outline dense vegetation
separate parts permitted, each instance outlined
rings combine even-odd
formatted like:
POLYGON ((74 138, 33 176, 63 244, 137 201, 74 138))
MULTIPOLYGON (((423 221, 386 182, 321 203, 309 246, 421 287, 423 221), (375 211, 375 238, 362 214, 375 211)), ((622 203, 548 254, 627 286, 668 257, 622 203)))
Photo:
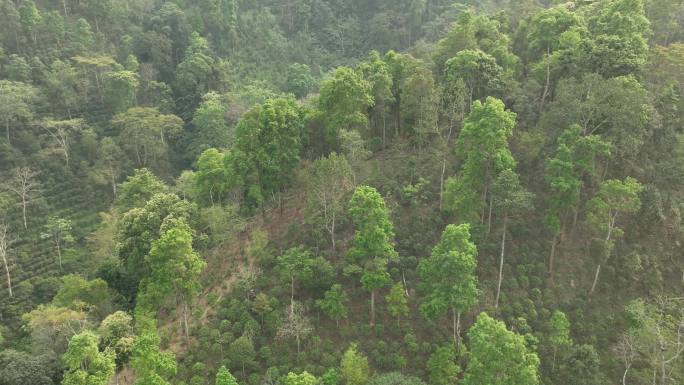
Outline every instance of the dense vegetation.
POLYGON ((0 385, 214 385, 445 385, 684 384, 684 262, 682 258, 684 193, 684 3, 680 0, 478 0, 314 0, 86 1, 0 0, 0 280, 0 385))

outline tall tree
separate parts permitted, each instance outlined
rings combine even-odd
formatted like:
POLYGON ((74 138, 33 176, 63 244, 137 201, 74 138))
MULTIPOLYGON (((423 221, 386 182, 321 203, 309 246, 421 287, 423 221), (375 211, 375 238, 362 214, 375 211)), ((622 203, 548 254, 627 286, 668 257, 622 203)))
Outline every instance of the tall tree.
POLYGON ((71 220, 52 216, 49 218, 45 227, 45 232, 41 232, 41 238, 51 240, 57 254, 60 271, 62 268, 62 249, 66 244, 74 242, 72 224, 71 220))
POLYGON ((136 166, 140 168, 150 166, 157 162, 165 160, 168 149, 168 137, 176 137, 182 130, 183 122, 179 117, 160 113, 156 108, 135 107, 129 109, 125 112, 114 116, 111 123, 121 128, 119 139, 123 149, 128 152, 134 160, 136 166))
POLYGON ((591 289, 589 293, 592 295, 598 282, 601 266, 612 254, 615 239, 619 238, 623 235, 623 230, 617 226, 617 220, 619 215, 632 214, 638 211, 641 205, 640 195, 644 189, 643 185, 633 178, 628 177, 623 180, 619 180, 613 179, 605 181, 601 184, 599 191, 596 195, 588 204, 589 212, 587 216, 588 221, 596 231, 604 233, 603 243, 603 247, 597 267, 591 289))
POLYGON ((610 155, 611 146, 596 135, 583 136, 581 126, 574 125, 563 131, 558 139, 555 154, 546 161, 545 172, 545 179, 551 190, 549 201, 549 211, 547 215, 547 222, 554 234, 549 261, 549 273, 553 275, 554 259, 558 238, 563 236, 567 218, 574 209, 576 219, 581 203, 581 194, 585 178, 598 176, 597 163, 602 158, 610 155))
POLYGON ((29 120, 32 116, 32 104, 38 93, 37 89, 30 85, 25 83, 5 80, 0 80, 0 116, 3 117, 6 134, 7 143, 11 143, 11 127, 23 120, 29 120))
POLYGON ((365 128, 368 124, 368 119, 365 113, 366 109, 375 103, 371 94, 371 85, 352 69, 347 67, 338 67, 330 76, 323 80, 321 85, 318 109, 322 112, 325 123, 325 141, 335 147, 338 141, 337 137, 341 129, 354 129, 365 128))
POLYGON ((472 50, 468 49, 459 52, 445 63, 446 68, 444 73, 445 81, 453 83, 459 80, 463 81, 466 86, 469 97, 469 106, 474 100, 483 98, 488 95, 497 94, 502 88, 502 82, 503 70, 496 62, 494 57, 479 50, 472 50))
POLYGON ((437 385, 447 385, 456 383, 461 369, 458 365, 456 359, 456 352, 452 346, 441 346, 431 355, 427 362, 426 367, 429 373, 430 383, 437 385))
POLYGON ((160 344, 161 340, 157 332, 155 318, 152 314, 136 308, 136 325, 139 330, 132 348, 131 364, 136 376, 136 380, 135 385, 170 385, 171 383, 169 379, 176 374, 177 367, 175 357, 173 353, 160 351, 160 344))
POLYGON ((344 207, 344 200, 346 196, 354 187, 353 178, 353 172, 349 163, 345 157, 332 152, 328 156, 316 160, 310 168, 306 179, 307 185, 307 189, 313 193, 308 194, 309 207, 314 217, 322 217, 323 225, 330 235, 331 239, 333 253, 335 252, 336 238, 336 228, 339 216, 343 213, 344 207))
POLYGON ((366 385, 370 376, 370 370, 367 358, 363 354, 358 352, 356 344, 352 342, 343 355, 340 365, 340 369, 342 376, 348 385, 366 385))
POLYGON ((490 187, 500 172, 514 167, 515 161, 508 147, 508 139, 512 134, 516 116, 513 112, 506 110, 503 101, 488 96, 484 103, 478 100, 474 102, 470 112, 464 122, 464 126, 459 136, 457 144, 457 152, 463 156, 464 160, 462 169, 458 176, 447 179, 445 198, 446 208, 455 212, 465 221, 470 221, 480 211, 480 221, 484 222, 485 210, 491 198, 490 187))
POLYGON ((188 307, 192 299, 200 290, 199 277, 207 263, 193 250, 192 241, 192 231, 189 225, 182 219, 171 219, 163 222, 160 237, 152 243, 149 253, 144 259, 150 265, 151 275, 143 280, 142 284, 144 291, 139 300, 142 304, 159 305, 170 293, 183 307, 183 321, 186 338, 189 338, 188 317, 188 307))
POLYGON ((8 293, 10 298, 14 297, 13 296, 11 277, 10 270, 10 265, 8 260, 9 256, 10 240, 8 232, 10 227, 4 222, 0 222, 0 258, 2 258, 3 266, 5 270, 7 279, 8 293))
POLYGON ((551 369, 552 373, 555 369, 557 353, 559 349, 572 345, 572 340, 570 336, 570 323, 564 312, 557 310, 553 312, 549 322, 549 340, 553 348, 552 368, 551 369))
POLYGON ((353 261, 362 263, 363 268, 361 283, 371 294, 370 325, 375 325, 375 295, 377 290, 389 284, 390 278, 387 268, 389 261, 395 259, 397 255, 393 245, 394 232, 385 203, 382 197, 374 188, 367 186, 359 186, 355 191, 350 201, 349 212, 355 227, 355 233, 351 248, 348 252, 349 258, 353 261))
POLYGON ((278 338, 294 338, 296 342, 297 352, 299 354, 301 350, 301 341, 311 334, 313 330, 311 323, 306 315, 304 306, 300 303, 296 302, 292 302, 290 310, 285 312, 285 315, 276 336, 278 338))
POLYGON ((532 204, 533 194, 529 193, 520 183, 518 175, 511 169, 502 171, 494 182, 492 189, 493 205, 496 209, 497 214, 502 216, 502 235, 500 259, 498 280, 495 304, 495 308, 498 308, 503 272, 508 219, 511 216, 532 208, 532 204))
POLYGON ((469 359, 462 382, 465 385, 539 385, 539 378, 538 369, 540 360, 537 355, 528 345, 524 337, 508 330, 503 322, 494 319, 482 312, 468 332, 469 342, 469 359))
POLYGON ((454 344, 459 345, 460 329, 460 317, 462 313, 469 310, 477 301, 479 294, 475 272, 477 251, 475 244, 470 239, 470 226, 466 224, 457 225, 449 224, 443 232, 440 241, 433 249, 430 257, 421 261, 418 267, 418 273, 421 279, 419 288, 423 294, 420 307, 421 312, 428 318, 433 318, 446 314, 450 309, 452 314, 454 344))
POLYGON ((50 136, 58 150, 64 156, 66 167, 69 168, 70 153, 72 137, 80 132, 84 125, 83 119, 58 120, 46 119, 40 124, 50 136))
POLYGON ((648 52, 647 37, 651 32, 649 20, 645 17, 643 0, 612 0, 598 3, 596 7, 592 7, 587 22, 594 39, 586 41, 586 63, 591 71, 595 71, 606 77, 610 77, 631 74, 635 73, 646 61, 648 52))
POLYGON ((298 163, 301 146, 301 135, 303 127, 303 109, 291 98, 275 98, 266 100, 262 105, 258 104, 244 114, 236 127, 235 143, 226 156, 226 163, 229 170, 230 185, 241 189, 248 207, 252 208, 263 203, 269 195, 279 193, 284 189, 294 176, 294 170, 298 163))
POLYGON ((331 318, 336 321, 336 325, 339 329, 339 320, 342 318, 347 318, 348 311, 346 305, 348 299, 340 284, 334 284, 329 290, 324 293, 324 298, 316 301, 316 305, 331 318))
POLYGON ((215 385, 238 385, 237 381, 235 378, 226 367, 222 365, 219 369, 216 375, 215 381, 215 385))
POLYGON ((291 311, 294 311, 294 306, 295 284, 297 280, 305 279, 313 274, 313 267, 314 259, 310 251, 301 246, 288 249, 284 254, 277 258, 277 265, 283 276, 289 281, 291 294, 290 298, 291 306, 290 305, 291 311))
POLYGON ((407 292, 402 282, 401 281, 394 284, 385 298, 387 304, 388 310, 392 316, 397 317, 398 325, 402 316, 407 316, 409 311, 408 302, 408 297, 407 292))
POLYGON ((114 374, 115 370, 115 356, 113 351, 106 348, 104 352, 98 351, 99 337, 91 331, 86 331, 71 337, 66 353, 62 356, 67 369, 62 381, 62 385, 107 385, 114 374))

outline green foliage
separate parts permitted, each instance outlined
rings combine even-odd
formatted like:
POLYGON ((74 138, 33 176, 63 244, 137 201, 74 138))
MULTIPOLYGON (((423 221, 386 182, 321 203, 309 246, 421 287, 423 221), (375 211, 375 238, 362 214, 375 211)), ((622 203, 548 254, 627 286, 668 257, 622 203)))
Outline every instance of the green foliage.
POLYGON ((589 222, 598 230, 606 234, 605 241, 609 242, 613 239, 621 237, 623 230, 616 226, 616 221, 619 214, 628 214, 637 212, 641 204, 640 195, 644 188, 635 178, 628 177, 623 180, 619 180, 613 179, 605 181, 601 184, 599 191, 596 195, 588 204, 589 209, 588 218, 589 222))
POLYGON ((101 353, 98 349, 98 336, 91 332, 87 331, 76 335, 71 338, 67 350, 64 355, 63 359, 67 369, 62 381, 62 385, 104 385, 108 384, 115 371, 114 353, 108 349, 101 353))
POLYGON ((305 371, 300 374, 296 374, 290 371, 287 376, 283 380, 283 385, 316 385, 317 381, 316 377, 312 375, 305 371))
POLYGON ((503 70, 496 62, 495 58, 479 50, 473 50, 467 49, 457 53, 454 57, 446 61, 444 77, 446 82, 454 84, 458 81, 462 81, 466 84, 471 102, 476 99, 480 99, 487 95, 496 94, 502 87, 501 83, 503 74, 503 70))
POLYGON ((119 139, 123 150, 127 152, 129 157, 133 159, 135 166, 139 168, 152 167, 158 170, 163 170, 167 167, 166 163, 168 156, 168 141, 177 138, 182 129, 183 122, 178 116, 160 113, 158 109, 146 107, 133 107, 122 113, 115 115, 111 123, 120 128, 119 139))
POLYGON ((226 121, 227 110, 222 100, 220 95, 214 92, 209 92, 203 96, 201 103, 193 115, 192 121, 193 131, 186 157, 189 159, 194 159, 201 153, 210 148, 225 148, 230 144, 233 138, 226 121))
POLYGON ((448 179, 446 183, 445 198, 445 207, 454 212, 463 220, 471 221, 476 214, 485 208, 490 185, 501 171, 515 167, 515 161, 508 146, 508 140, 515 124, 515 113, 506 110, 502 101, 492 97, 488 97, 483 104, 478 100, 474 102, 457 142, 457 151, 464 159, 464 164, 458 177, 448 179))
POLYGON ((321 85, 318 107, 322 114, 325 122, 325 140, 333 146, 337 143, 339 132, 344 129, 361 129, 366 127, 368 123, 365 113, 365 109, 373 105, 374 101, 371 92, 371 85, 356 72, 348 67, 338 67, 331 75, 324 79, 321 85))
POLYGON ((382 197, 374 188, 367 186, 360 186, 355 190, 349 205, 349 213, 355 226, 355 231, 351 249, 347 252, 349 260, 352 264, 361 264, 363 270, 360 279, 362 286, 371 293, 371 326, 374 322, 375 316, 374 302, 376 290, 390 284, 390 276, 387 270, 388 263, 398 257, 393 245, 394 232, 385 203, 382 197))
POLYGON ((116 202, 119 209, 124 212, 132 208, 144 206, 151 197, 155 194, 165 192, 167 188, 164 183, 157 178, 149 169, 144 168, 135 170, 134 174, 126 179, 120 187, 116 202))
POLYGON ((570 323, 566 316, 563 312, 557 310, 553 312, 553 313, 549 321, 550 337, 550 341, 553 345, 558 347, 567 346, 572 344, 572 340, 570 337, 570 323))
POLYGON ((475 274, 477 249, 470 239, 470 227, 466 224, 459 225, 448 225, 443 232, 440 241, 433 249, 430 257, 421 261, 418 267, 418 273, 421 279, 419 287, 422 295, 420 310, 427 318, 433 318, 443 315, 451 308, 460 313, 468 311, 477 301, 479 296, 479 290, 477 286, 477 278, 475 274))
POLYGON ((301 137, 303 125, 303 109, 296 104, 295 99, 287 98, 268 99, 263 105, 257 105, 244 115, 236 127, 235 144, 227 154, 225 160, 230 186, 239 188, 248 207, 255 207, 262 204, 272 194, 282 191, 292 180, 294 173, 294 168, 298 165, 301 146, 301 137))
POLYGON ((59 367, 55 364, 55 360, 48 355, 39 355, 31 354, 10 349, 5 349, 0 352, 0 384, 5 385, 52 385, 56 383, 52 381, 56 376, 59 367))
POLYGON ((225 366, 221 366, 216 374, 215 385, 238 385, 237 381, 227 368, 225 366))
POLYGON ((439 347, 430 357, 427 362, 427 369, 429 373, 430 383, 437 385, 447 385, 455 383, 461 370, 456 361, 456 355, 453 347, 448 346, 444 347, 439 347))
POLYGON ((284 89, 285 91, 294 94, 299 99, 300 99, 308 95, 316 86, 317 82, 311 73, 310 67, 305 64, 295 63, 288 66, 284 89))
POLYGON ((136 380, 135 385, 146 385, 150 384, 159 385, 170 385, 169 379, 176 374, 177 369, 176 364, 175 357, 172 353, 160 351, 160 338, 156 330, 156 320, 144 311, 140 311, 136 313, 136 324, 139 329, 132 350, 131 365, 136 375, 136 380))
POLYGON ((152 242, 149 254, 144 258, 150 269, 150 275, 141 281, 143 291, 138 298, 138 307, 143 307, 150 310, 156 309, 167 296, 171 294, 182 302, 186 304, 200 291, 199 277, 206 265, 205 261, 193 250, 192 241, 192 231, 188 224, 182 219, 165 220, 162 224, 159 238, 152 242))
POLYGON ((339 325, 339 320, 343 318, 347 318, 348 312, 346 304, 348 299, 340 284, 335 284, 324 294, 324 298, 316 301, 317 306, 332 319, 334 319, 339 325))
POLYGON ((363 354, 358 352, 356 344, 352 343, 345 352, 340 363, 340 368, 341 374, 344 379, 346 384, 351 385, 364 385, 368 383, 370 376, 370 370, 367 359, 363 354))
POLYGON ((370 385, 426 385, 420 378, 414 376, 402 374, 397 372, 388 372, 390 373, 385 373, 374 376, 369 382, 370 385))
POLYGON ((402 282, 398 282, 393 285, 385 299, 387 303, 388 310, 390 314, 398 319, 402 316, 407 316, 409 311, 407 294, 402 282))
POLYGON ((539 360, 537 354, 528 347, 524 337, 508 330, 503 323, 490 317, 485 313, 481 313, 468 333, 469 341, 469 360, 464 373, 463 384, 470 385, 480 384, 499 385, 535 385, 539 383, 539 376, 538 372, 539 360))

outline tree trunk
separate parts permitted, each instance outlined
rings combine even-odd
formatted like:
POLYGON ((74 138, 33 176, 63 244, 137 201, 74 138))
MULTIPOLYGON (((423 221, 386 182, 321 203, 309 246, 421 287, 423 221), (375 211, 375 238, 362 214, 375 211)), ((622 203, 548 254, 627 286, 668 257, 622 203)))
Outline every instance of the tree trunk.
POLYGON ((335 253, 335 218, 335 212, 336 211, 332 210, 331 217, 331 236, 332 248, 333 256, 335 253))
POLYGON ((495 304, 495 308, 498 308, 502 280, 503 274, 503 269, 505 250, 506 233, 507 221, 507 213, 505 213, 503 223, 503 230, 501 248, 500 262, 497 289, 495 304))
POLYGON ((189 340, 189 331, 187 315, 187 310, 188 312, 187 305, 187 301, 184 301, 183 306, 183 316, 184 328, 186 339, 187 340, 189 340))
POLYGON ((456 309, 452 306, 452 313, 453 331, 453 335, 454 343, 458 352, 459 349, 460 341, 460 323, 461 313, 459 310, 457 313, 456 309))
POLYGON ((63 270, 62 265, 62 260, 60 243, 61 243, 58 239, 56 242, 56 248, 58 257, 58 261, 60 269, 61 270, 63 270))
POLYGON ((9 297, 12 298, 13 296, 11 280, 10 272, 8 262, 5 255, 3 255, 3 261, 6 272, 8 288, 9 293, 9 297))
POLYGON ((546 80, 545 85, 540 103, 539 112, 539 116, 541 116, 545 102, 546 99, 548 94, 550 83, 550 49, 547 45, 546 76, 546 80))
POLYGON ((592 295, 594 292, 598 281, 601 268, 601 264, 598 264, 597 267, 595 274, 595 275, 592 286, 590 290, 589 295, 592 295))
POLYGON ((489 205, 488 212, 488 218, 487 231, 487 235, 489 235, 491 231, 492 214, 493 202, 493 195, 490 195, 489 205))
POLYGON ((556 233, 553 238, 549 260, 549 274, 552 278, 553 275, 554 261, 556 246, 558 235, 558 233, 556 233))
POLYGON ((25 230, 27 230, 27 226, 26 207, 27 205, 25 193, 23 196, 22 194, 22 208, 23 222, 25 230))
POLYGON ((442 169, 441 171, 440 180, 440 184, 439 205, 439 209, 442 210, 443 206, 443 199, 444 185, 444 181, 446 166, 446 154, 443 159, 442 169))
POLYGON ((9 144, 11 144, 10 137, 10 126, 9 119, 8 117, 5 121, 6 131, 6 136, 8 145, 9 144))
POLYGON ((553 351, 552 363, 552 367, 551 372, 553 373, 555 371, 555 367, 557 351, 557 346, 554 346, 553 351))
POLYGON ((291 275, 291 302, 290 311, 292 317, 294 313, 294 277, 295 276, 291 275))
POLYGON ((628 372, 631 367, 631 363, 626 365, 625 370, 622 377, 622 385, 626 385, 626 379, 628 372))
POLYGON ((370 314, 370 326, 374 326, 375 324, 375 289, 371 290, 371 309, 370 314))

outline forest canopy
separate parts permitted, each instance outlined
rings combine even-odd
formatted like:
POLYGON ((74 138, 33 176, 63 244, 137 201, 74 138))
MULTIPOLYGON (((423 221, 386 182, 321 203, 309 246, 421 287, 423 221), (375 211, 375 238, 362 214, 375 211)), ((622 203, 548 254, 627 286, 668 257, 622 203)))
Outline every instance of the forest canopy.
POLYGON ((684 1, 678 0, 309 0, 88 1, 0 0, 0 385, 632 385, 675 385, 684 383, 684 274, 682 212, 684 201, 684 1))

